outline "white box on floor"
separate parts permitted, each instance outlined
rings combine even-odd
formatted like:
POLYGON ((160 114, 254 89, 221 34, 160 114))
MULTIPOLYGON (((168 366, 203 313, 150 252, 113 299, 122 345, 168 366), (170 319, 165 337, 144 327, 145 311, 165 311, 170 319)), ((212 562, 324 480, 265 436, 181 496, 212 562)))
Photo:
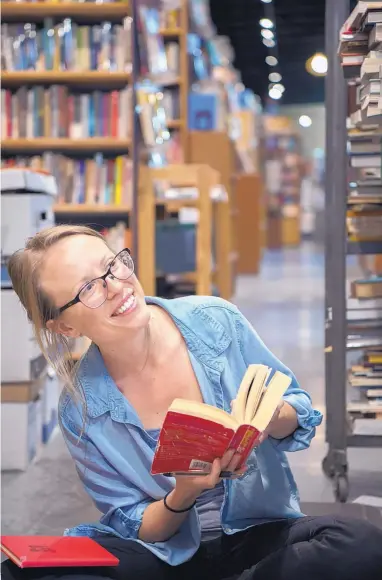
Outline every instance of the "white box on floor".
POLYGON ((30 381, 35 380, 46 366, 45 360, 39 348, 33 332, 32 326, 15 292, 11 289, 1 289, 1 338, 1 383, 30 381))
POLYGON ((1 403, 1 468, 3 471, 12 470, 26 470, 28 466, 38 454, 42 444, 42 424, 41 401, 38 397, 36 400, 22 403, 17 402, 13 403, 1 403))

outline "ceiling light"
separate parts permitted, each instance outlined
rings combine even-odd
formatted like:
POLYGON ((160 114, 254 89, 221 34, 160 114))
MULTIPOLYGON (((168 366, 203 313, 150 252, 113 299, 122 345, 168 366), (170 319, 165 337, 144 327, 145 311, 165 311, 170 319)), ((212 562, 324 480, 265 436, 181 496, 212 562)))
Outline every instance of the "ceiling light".
POLYGON ((327 72, 328 67, 328 63, 326 55, 322 53, 317 53, 310 57, 306 63, 306 68, 309 73, 318 76, 325 76, 327 72))
POLYGON ((261 29, 261 34, 264 39, 272 39, 274 38, 274 34, 271 30, 265 29, 261 29))
POLYGON ((266 3, 270 3, 273 1, 271 0, 261 0, 262 2, 268 4, 266 3))
POLYGON ((282 97, 282 93, 273 86, 269 91, 269 97, 273 99, 278 100, 282 97))
POLYGON ((327 57, 323 54, 317 54, 313 56, 311 65, 314 72, 318 73, 319 74, 324 74, 326 73, 328 68, 328 64, 327 57))
POLYGON ((307 128, 311 126, 312 124, 312 119, 307 115, 301 115, 299 118, 299 123, 302 127, 307 128))
POLYGON ((275 47, 276 43, 275 42, 273 39, 267 39, 263 38, 263 43, 266 47, 271 48, 275 47))
POLYGON ((280 73, 276 72, 271 72, 268 77, 271 82, 276 83, 277 83, 282 80, 282 77, 280 73))
POLYGON ((274 88, 281 92, 282 94, 285 90, 285 88, 283 84, 279 83, 275 84, 274 83, 273 88, 274 88))
POLYGON ((273 20, 271 20, 267 18, 262 18, 259 22, 260 25, 265 29, 272 29, 274 25, 272 21, 273 20))
POLYGON ((278 63, 278 61, 276 57, 272 56, 267 56, 265 59, 266 64, 268 64, 270 66, 276 66, 278 63))

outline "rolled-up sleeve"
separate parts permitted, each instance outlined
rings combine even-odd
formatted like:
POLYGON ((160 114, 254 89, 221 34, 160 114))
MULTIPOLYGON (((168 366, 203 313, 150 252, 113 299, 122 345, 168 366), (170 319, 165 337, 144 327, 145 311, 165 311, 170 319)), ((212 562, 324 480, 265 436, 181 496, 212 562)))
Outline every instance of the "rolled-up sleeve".
POLYGON ((316 427, 320 425, 322 421, 322 413, 313 408, 310 395, 300 387, 295 376, 266 346, 249 322, 238 309, 236 313, 235 324, 237 337, 244 360, 247 365, 252 364, 263 364, 273 369, 273 372, 278 370, 291 377, 292 381, 284 396, 284 400, 292 406, 296 411, 298 423, 297 429, 289 436, 281 440, 269 438, 276 447, 282 451, 290 452, 305 449, 309 447, 310 443, 316 432, 316 427))
POLYGON ((60 416, 60 425, 66 444, 71 455, 74 460, 77 472, 84 487, 98 509, 103 514, 100 523, 113 529, 117 535, 127 539, 137 539, 145 509, 154 500, 149 497, 145 497, 143 493, 128 481, 124 481, 121 477, 102 455, 86 434, 81 434, 74 423, 69 418, 60 416))

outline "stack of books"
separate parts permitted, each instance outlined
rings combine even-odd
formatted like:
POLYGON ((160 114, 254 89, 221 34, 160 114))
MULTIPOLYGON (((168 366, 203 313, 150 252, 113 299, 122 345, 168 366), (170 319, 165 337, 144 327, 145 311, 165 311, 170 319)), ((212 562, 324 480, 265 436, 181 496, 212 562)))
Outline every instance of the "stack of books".
POLYGON ((340 37, 339 52, 345 76, 351 84, 350 94, 350 114, 349 127, 378 127, 382 125, 381 89, 382 77, 382 2, 359 2, 356 9, 345 23, 341 30, 340 37))
MULTIPOLYGON (((357 364, 351 366, 348 373, 349 386, 357 390, 359 402, 365 410, 369 409, 369 412, 375 411, 375 406, 382 407, 382 349, 375 348, 374 350, 369 349, 361 356, 357 364)), ((352 404, 355 411, 357 405, 352 404)))
MULTIPOLYGON (((345 77, 348 82, 348 147, 349 161, 346 223, 349 244, 357 248, 357 253, 378 253, 382 246, 382 181, 381 177, 382 149, 382 2, 366 2, 360 1, 341 29, 339 51, 345 77)), ((348 382, 351 389, 351 402, 348 406, 349 413, 355 416, 367 416, 381 413, 376 405, 382 406, 378 397, 382 392, 382 361, 378 368, 375 357, 382 357, 382 281, 380 277, 365 274, 362 278, 353 280, 348 286, 347 315, 347 348, 361 353, 357 363, 349 367, 348 382)))
POLYGON ((349 88, 348 117, 347 121, 348 133, 348 149, 350 164, 347 221, 348 238, 350 242, 378 242, 382 240, 382 181, 381 177, 382 117, 382 99, 381 95, 382 77, 382 2, 359 2, 342 27, 340 34, 339 52, 345 76, 348 80, 349 88))

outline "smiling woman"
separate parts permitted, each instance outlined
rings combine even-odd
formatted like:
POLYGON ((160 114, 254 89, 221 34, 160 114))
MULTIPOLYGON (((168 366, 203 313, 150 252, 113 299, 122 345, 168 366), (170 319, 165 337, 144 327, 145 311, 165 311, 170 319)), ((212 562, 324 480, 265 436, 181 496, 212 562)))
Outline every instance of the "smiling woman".
POLYGON ((29 240, 24 251, 18 252, 11 257, 8 266, 13 285, 34 327, 39 346, 68 387, 74 389, 72 372, 73 366, 68 357, 62 357, 62 352, 69 353, 68 340, 83 335, 92 339, 96 344, 101 345, 108 341, 111 331, 114 337, 116 325, 120 325, 117 315, 122 307, 124 315, 132 313, 140 305, 140 316, 137 325, 147 323, 149 314, 145 304, 143 290, 134 274, 134 262, 127 248, 116 256, 106 244, 104 237, 97 232, 87 227, 61 225, 41 232, 29 240), (121 282, 126 283, 121 295, 121 282))
POLYGON ((8 561, 2 567, 2 580, 47 580, 148 579, 169 580, 174 578, 220 580, 230 578, 245 580, 281 579, 285 580, 335 578, 339 580, 380 579, 382 533, 367 523, 327 517, 310 518, 301 513, 296 486, 284 452, 307 449, 323 416, 313 408, 309 394, 301 388, 294 374, 271 353, 236 306, 219 298, 195 296, 169 300, 146 296, 134 272, 133 261, 127 248, 116 255, 107 245, 103 237, 87 227, 59 226, 38 233, 8 262, 13 286, 33 323, 41 348, 52 359, 65 384, 59 404, 60 427, 81 481, 103 516, 98 523, 81 525, 66 531, 67 535, 91 536, 120 559, 117 569, 96 568, 21 570, 8 561), (164 419, 175 398, 201 402, 228 411, 248 365, 258 363, 290 376, 290 384, 264 438, 248 458, 247 469, 237 470, 241 457, 231 450, 213 460, 209 474, 171 477, 151 474, 154 452, 164 419), (69 375, 62 346, 80 334, 90 338, 93 343, 79 364, 75 378, 69 375), (230 479, 221 479, 222 472, 230 472, 230 479), (81 392, 84 405, 74 394, 81 392))

